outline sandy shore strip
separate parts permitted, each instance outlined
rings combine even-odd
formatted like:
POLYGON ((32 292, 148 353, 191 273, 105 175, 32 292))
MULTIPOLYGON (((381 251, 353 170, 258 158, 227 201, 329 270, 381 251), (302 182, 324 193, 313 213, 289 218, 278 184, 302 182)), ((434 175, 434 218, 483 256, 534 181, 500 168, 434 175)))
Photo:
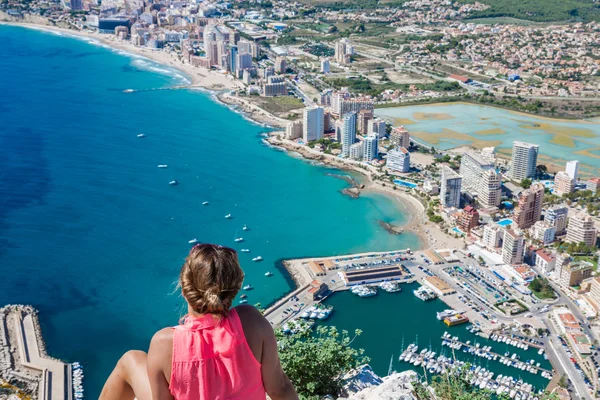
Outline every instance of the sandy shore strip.
POLYGON ((227 75, 200 67, 195 67, 179 58, 175 53, 158 50, 154 50, 142 47, 136 46, 127 41, 120 40, 116 36, 107 34, 106 35, 85 31, 80 31, 47 25, 16 22, 10 22, 0 21, 0 24, 27 28, 36 30, 75 38, 82 39, 89 43, 94 44, 101 45, 110 49, 123 52, 133 56, 142 57, 182 72, 185 76, 191 80, 189 87, 199 87, 211 90, 216 90, 235 89, 244 86, 241 82, 234 80, 231 76, 227 75))

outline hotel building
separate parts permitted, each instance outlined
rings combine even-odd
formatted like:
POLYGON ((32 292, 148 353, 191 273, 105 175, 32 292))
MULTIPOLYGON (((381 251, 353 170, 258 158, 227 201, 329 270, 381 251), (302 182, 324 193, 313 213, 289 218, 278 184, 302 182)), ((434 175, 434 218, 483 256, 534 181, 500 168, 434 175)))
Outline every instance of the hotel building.
POLYGON ((464 232, 469 233, 471 230, 479 225, 479 213, 475 208, 468 204, 460 214, 458 218, 458 225, 460 229, 464 232))
POLYGON ((560 171, 555 175, 553 195, 561 196, 564 194, 573 193, 575 186, 575 181, 570 177, 568 173, 564 171, 560 171))
POLYGON ((524 248, 525 240, 523 236, 522 232, 508 229, 504 231, 502 251, 502 260, 504 263, 509 265, 520 264, 523 262, 524 248))
POLYGON ((513 142, 511 165, 510 172, 510 177, 514 180, 520 181, 534 176, 536 171, 538 153, 539 149, 539 145, 532 144, 518 141, 513 142))
POLYGON ((390 134, 390 141, 393 147, 403 147, 407 149, 410 148, 410 136, 408 131, 402 126, 393 128, 390 134))
POLYGON ((567 217, 568 211, 567 207, 561 205, 557 205, 547 209, 546 208, 544 220, 556 228, 556 235, 560 235, 564 233, 567 225, 567 217))
POLYGON ((447 166, 443 166, 442 169, 440 195, 441 203, 444 208, 451 208, 449 207, 460 208, 460 203, 461 193, 462 177, 447 166))
POLYGON ((299 138, 303 136, 303 122, 301 121, 295 121, 287 124, 285 138, 291 140, 299 138))
POLYGON ((462 156, 460 170, 460 174, 463 178, 463 186, 464 190, 477 195, 477 200, 483 208, 488 208, 499 206, 501 199, 501 175, 496 171, 492 162, 472 151, 468 151, 462 156))
POLYGON ((544 192, 544 184, 536 183, 521 193, 513 217, 513 219, 519 228, 524 229, 528 229, 536 222, 540 220, 541 216, 544 192))
POLYGON ((324 109, 321 107, 315 107, 311 108, 307 108, 304 110, 303 121, 303 139, 305 144, 311 141, 317 140, 322 138, 324 133, 324 109))
POLYGON ((364 146, 363 161, 369 162, 374 159, 378 158, 378 138, 375 136, 367 136, 363 141, 364 146))
POLYGON ((384 138, 387 132, 386 131, 386 124, 384 120, 377 118, 369 120, 368 119, 367 128, 367 134, 370 135, 376 135, 380 139, 384 138))
POLYGON ((342 155, 346 157, 350 157, 350 147, 355 143, 356 139, 356 121, 357 117, 356 112, 352 112, 344 115, 343 118, 343 123, 341 136, 342 150, 342 155))
POLYGON ((410 154, 407 149, 403 147, 399 147, 388 151, 386 166, 392 171, 397 172, 406 173, 410 171, 410 154))
POLYGON ((588 246, 592 247, 596 245, 597 235, 597 231, 594 225, 594 221, 590 215, 583 211, 581 211, 569 219, 566 238, 566 242, 571 243, 584 243, 588 246))

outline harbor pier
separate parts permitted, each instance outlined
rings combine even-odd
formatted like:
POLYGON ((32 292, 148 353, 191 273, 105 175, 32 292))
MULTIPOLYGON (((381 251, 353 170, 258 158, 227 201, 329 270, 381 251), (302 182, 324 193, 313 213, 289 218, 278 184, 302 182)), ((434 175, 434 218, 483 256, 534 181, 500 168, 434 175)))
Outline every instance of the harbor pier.
POLYGON ((36 312, 31 306, 7 306, 0 309, 0 360, 2 361, 0 369, 0 378, 8 383, 20 388, 19 394, 25 394, 40 400, 70 400, 83 397, 80 392, 76 398, 73 386, 73 372, 72 365, 50 357, 46 353, 36 312))

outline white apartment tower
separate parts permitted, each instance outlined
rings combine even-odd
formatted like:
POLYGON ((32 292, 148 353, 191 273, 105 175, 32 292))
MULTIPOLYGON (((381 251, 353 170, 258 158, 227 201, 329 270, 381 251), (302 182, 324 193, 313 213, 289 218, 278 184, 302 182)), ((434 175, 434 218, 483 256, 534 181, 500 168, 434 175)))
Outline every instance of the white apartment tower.
POLYGON ((509 265, 520 264, 523 262, 524 248, 525 240, 522 233, 518 231, 507 229, 504 233, 503 243, 502 250, 502 260, 504 263, 509 265))
POLYGON ((559 171, 555 176, 553 194, 560 196, 564 194, 573 193, 575 186, 575 182, 567 172, 563 171, 559 171))
POLYGON ((378 136, 368 136, 363 139, 364 146, 363 155, 363 161, 369 162, 374 159, 378 158, 378 136))
POLYGON ((468 151, 462 156, 460 170, 460 174, 463 178, 463 188, 474 194, 478 194, 477 200, 484 208, 488 208, 498 206, 501 200, 501 175, 496 171, 492 162, 472 151, 468 151))
POLYGON ((535 175, 539 145, 532 144, 518 141, 513 142, 511 165, 510 172, 510 177, 514 180, 520 181, 527 178, 531 178, 535 175))
POLYGON ((358 161, 363 159, 364 155, 364 143, 362 142, 358 142, 353 144, 350 146, 349 154, 349 158, 353 159, 358 161))
POLYGON ((385 121, 379 118, 374 118, 376 119, 369 120, 367 123, 367 131, 368 135, 376 135, 380 139, 384 138, 386 134, 386 125, 385 121))
POLYGON ((386 166, 392 171, 406 173, 410 171, 410 154, 406 148, 402 147, 398 147, 388 151, 386 166))
POLYGON ((287 124, 285 138, 291 140, 299 138, 303 136, 303 121, 295 121, 287 124))
POLYGON ((594 226, 594 221, 590 215, 583 211, 582 211, 569 218, 567 230, 566 242, 571 243, 584 243, 588 246, 595 246, 597 239, 597 231, 594 226))
POLYGON ((304 111, 303 120, 303 139, 305 143, 312 141, 317 140, 322 138, 324 133, 324 109, 321 107, 314 107, 310 108, 306 108, 304 111))
POLYGON ((459 208, 460 206, 461 189, 462 183, 462 177, 447 166, 442 166, 442 172, 440 193, 440 197, 443 207, 448 208, 452 207, 459 208))
POLYGON ((557 205, 547 209, 546 208, 544 220, 556 228, 556 234, 559 235, 563 234, 566 228, 567 224, 567 220, 568 208, 565 206, 557 205))
POLYGON ((346 157, 350 157, 350 147, 355 143, 356 139, 356 130, 357 116, 355 112, 344 114, 343 119, 343 123, 341 139, 342 145, 342 155, 346 157))
POLYGON ((565 171, 574 182, 574 184, 576 184, 578 176, 578 171, 579 161, 575 160, 571 161, 566 162, 566 167, 565 171))
POLYGON ((408 149, 410 146, 410 137, 409 132, 403 126, 393 128, 390 134, 390 141, 394 147, 404 147, 408 149))

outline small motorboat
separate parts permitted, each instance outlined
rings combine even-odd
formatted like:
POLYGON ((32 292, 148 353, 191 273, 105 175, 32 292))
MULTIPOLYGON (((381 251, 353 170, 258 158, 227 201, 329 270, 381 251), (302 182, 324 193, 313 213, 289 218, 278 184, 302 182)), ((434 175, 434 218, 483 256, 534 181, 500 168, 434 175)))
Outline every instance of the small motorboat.
POLYGON ((169 182, 169 185, 176 186, 174 185, 178 185, 178 181, 177 180, 173 180, 169 182))
POLYGON ((237 242, 242 242, 244 239, 241 237, 237 237, 239 238, 235 238, 234 241, 237 242))
POLYGON ((244 231, 248 231, 249 229, 247 225, 244 225, 243 229, 244 231))
POLYGON ((226 219, 231 219, 232 217, 232 215, 230 214, 228 214, 226 215, 225 216, 226 219))
POLYGON ((249 300, 243 299, 238 303, 242 304, 246 304, 248 301, 249 300))
POLYGON ((241 249, 241 252, 248 253, 251 251, 248 249, 241 249))
POLYGON ((262 257, 260 256, 258 256, 254 258, 253 257, 252 261, 256 261, 255 262, 263 260, 262 259, 262 257))
POLYGON ((135 91, 132 89, 126 89, 122 91, 125 93, 131 93, 135 91))
POLYGON ((209 202, 208 201, 204 201, 203 203, 202 201, 202 205, 209 205, 209 202))
POLYGON ((142 133, 141 133, 137 135, 138 138, 142 138, 146 137, 146 135, 142 133))
POLYGON ((252 285, 248 284, 249 285, 246 285, 242 288, 245 290, 251 290, 253 289, 252 285))
POLYGON ((245 294, 243 294, 239 297, 242 299, 243 299, 247 298, 247 295, 245 294))
POLYGON ((188 241, 189 244, 194 244, 198 242, 199 241, 195 238, 188 241))
POLYGON ((168 168, 168 165, 164 164, 160 164, 156 167, 161 168, 168 168))
POLYGON ((272 276, 274 274, 270 271, 269 271, 265 273, 265 276, 268 277, 272 276))

